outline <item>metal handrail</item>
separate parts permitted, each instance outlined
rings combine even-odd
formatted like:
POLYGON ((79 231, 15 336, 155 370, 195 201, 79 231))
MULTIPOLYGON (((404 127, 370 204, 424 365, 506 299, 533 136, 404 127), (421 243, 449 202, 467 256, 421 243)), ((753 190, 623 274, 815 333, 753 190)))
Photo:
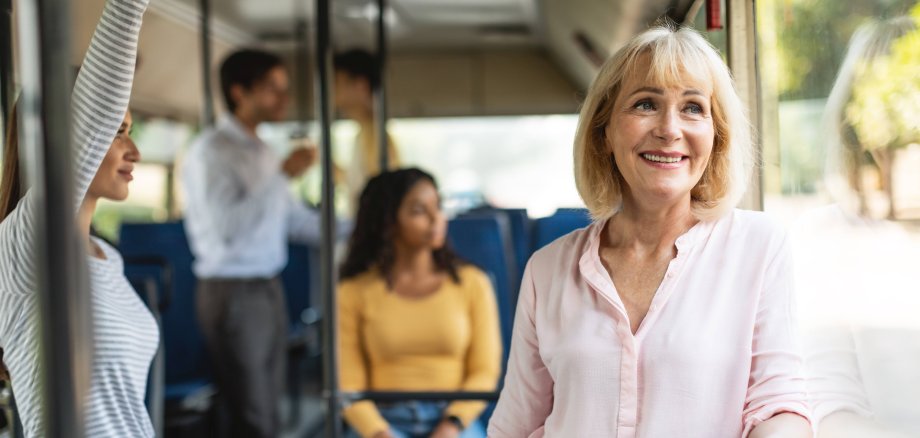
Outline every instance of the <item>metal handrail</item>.
POLYGON ((386 0, 376 0, 378 12, 376 23, 376 39, 377 47, 376 66, 378 70, 378 80, 373 90, 375 110, 375 129, 377 133, 378 140, 380 172, 386 171, 389 167, 389 140, 386 127, 388 118, 386 84, 386 64, 388 56, 387 45, 387 36, 385 20, 386 0))
POLYGON ((215 112, 213 102, 213 93, 211 69, 211 55, 212 51, 211 42, 211 28, 210 24, 211 16, 210 0, 199 0, 200 24, 201 63, 202 75, 202 93, 203 102, 200 126, 205 127, 213 126, 215 122, 215 112))
POLYGON ((40 313, 40 397, 46 438, 83 437, 83 402, 88 391, 92 353, 90 319, 91 313, 84 254, 75 226, 70 104, 70 2, 65 0, 23 0, 18 3, 20 68, 22 83, 20 126, 21 162, 30 177, 35 217, 33 221, 34 262, 40 313))
POLYGON ((12 109, 14 88, 13 67, 13 40, 12 17, 12 0, 0 0, 0 116, 3 122, 0 126, 0 130, 3 134, 1 138, 5 138, 9 115, 12 109))
POLYGON ((447 401, 470 400, 497 401, 501 392, 496 391, 488 392, 454 391, 455 392, 435 391, 365 391, 363 392, 342 392, 340 396, 343 402, 354 402, 364 400, 379 402, 390 402, 411 400, 418 401, 447 401))
POLYGON ((333 119, 331 110, 332 92, 330 85, 332 52, 331 37, 330 0, 315 0, 316 35, 315 66, 317 73, 315 77, 318 90, 317 97, 322 176, 321 219, 322 240, 321 245, 321 265, 320 280, 323 299, 323 325, 322 335, 323 357, 323 383, 327 409, 326 437, 337 438, 342 435, 341 413, 339 409, 338 362, 337 352, 336 309, 334 258, 335 235, 334 196, 335 181, 333 175, 331 123, 333 119))

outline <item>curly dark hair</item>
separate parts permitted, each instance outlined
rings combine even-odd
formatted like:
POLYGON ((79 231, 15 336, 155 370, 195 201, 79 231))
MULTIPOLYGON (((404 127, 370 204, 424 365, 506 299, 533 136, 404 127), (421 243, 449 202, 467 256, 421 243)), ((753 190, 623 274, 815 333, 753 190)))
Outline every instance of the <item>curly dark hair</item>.
MULTIPOLYGON (((434 177, 418 168, 406 168, 381 173, 370 179, 361 194, 354 230, 349 240, 346 258, 340 269, 340 279, 345 280, 359 275, 375 267, 379 269, 389 284, 393 266, 395 261, 394 234, 397 224, 397 216, 400 205, 410 190, 419 182, 426 181, 438 188, 434 177)), ((436 267, 440 272, 447 272, 455 284, 460 282, 458 269, 464 263, 456 256, 447 243, 443 247, 432 251, 436 267)))

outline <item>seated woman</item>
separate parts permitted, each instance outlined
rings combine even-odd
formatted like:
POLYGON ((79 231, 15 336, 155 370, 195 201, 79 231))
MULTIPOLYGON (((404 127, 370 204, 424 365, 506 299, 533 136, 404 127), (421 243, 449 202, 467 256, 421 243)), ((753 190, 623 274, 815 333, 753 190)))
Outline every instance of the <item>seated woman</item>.
MULTIPOLYGON (((460 262, 445 243, 447 223, 441 209, 436 184, 431 175, 415 168, 385 172, 371 179, 361 194, 355 228, 340 275, 338 312, 341 387, 343 391, 489 391, 495 389, 501 370, 501 345, 496 304, 490 281, 478 268, 460 262)), ((362 401, 348 406, 343 413, 352 430, 349 435, 368 438, 403 437, 486 437, 483 428, 476 420, 486 405, 480 401, 436 402, 398 402, 385 404, 362 401)))

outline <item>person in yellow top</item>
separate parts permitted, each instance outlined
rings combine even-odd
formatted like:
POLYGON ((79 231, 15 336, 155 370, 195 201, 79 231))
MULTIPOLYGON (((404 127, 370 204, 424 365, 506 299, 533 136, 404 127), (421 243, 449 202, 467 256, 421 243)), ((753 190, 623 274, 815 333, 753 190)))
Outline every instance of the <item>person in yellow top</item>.
MULTIPOLYGON (((496 301, 490 281, 482 271, 459 260, 446 244, 447 221, 442 211, 434 177, 415 168, 384 172, 371 178, 361 195, 355 227, 340 274, 338 314, 340 369, 340 383, 343 391, 491 391, 496 388, 501 371, 502 350, 496 301)), ((480 401, 436 402, 405 401, 386 404, 363 401, 346 406, 343 414, 350 427, 349 436, 368 438, 450 437, 485 438, 485 431, 477 419, 487 405, 480 401)))

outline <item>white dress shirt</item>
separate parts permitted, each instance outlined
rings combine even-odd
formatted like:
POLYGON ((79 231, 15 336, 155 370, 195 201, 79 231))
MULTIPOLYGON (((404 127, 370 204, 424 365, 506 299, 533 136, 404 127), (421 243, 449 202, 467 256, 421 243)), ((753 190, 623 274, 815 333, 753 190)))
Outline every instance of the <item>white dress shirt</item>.
POLYGON ((215 128, 204 132, 191 147, 185 161, 182 175, 187 204, 185 226, 195 259, 193 270, 198 278, 273 278, 287 265, 287 239, 316 244, 321 240, 320 215, 294 199, 288 188, 288 179, 281 169, 281 160, 270 147, 246 131, 234 116, 226 116, 215 128))

